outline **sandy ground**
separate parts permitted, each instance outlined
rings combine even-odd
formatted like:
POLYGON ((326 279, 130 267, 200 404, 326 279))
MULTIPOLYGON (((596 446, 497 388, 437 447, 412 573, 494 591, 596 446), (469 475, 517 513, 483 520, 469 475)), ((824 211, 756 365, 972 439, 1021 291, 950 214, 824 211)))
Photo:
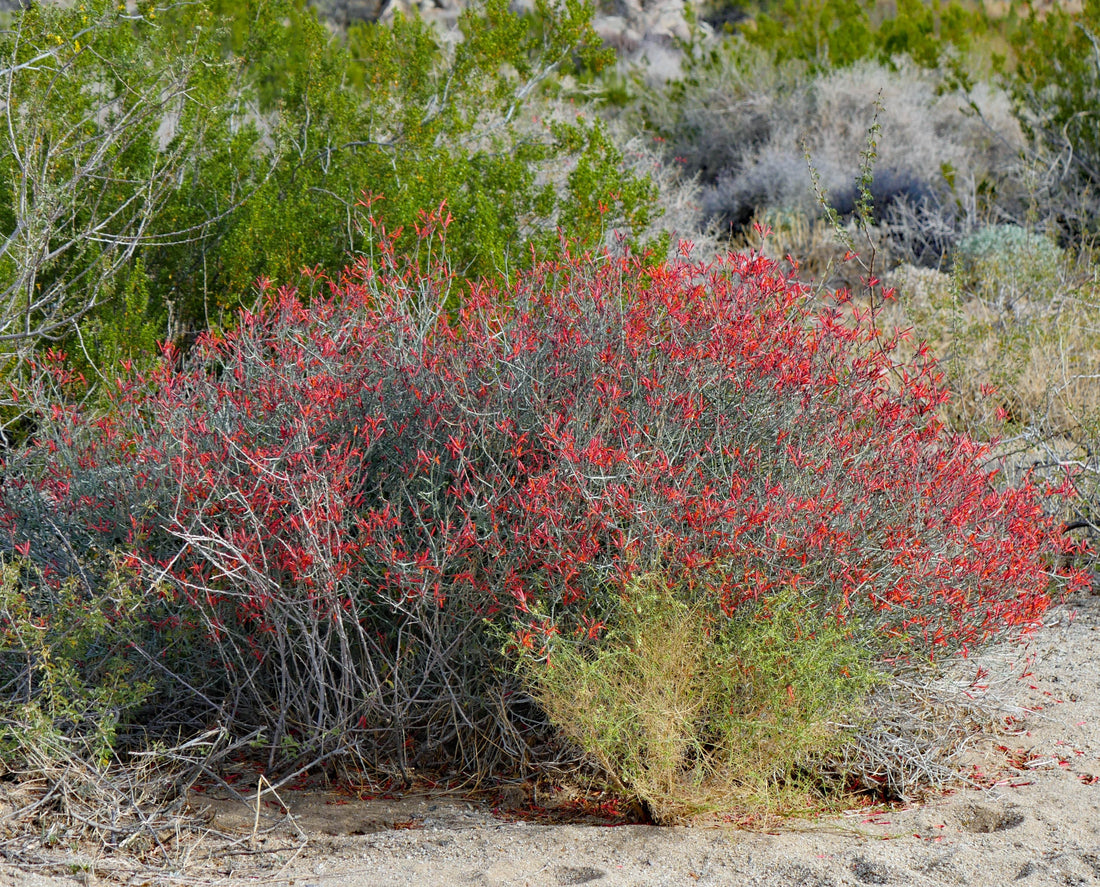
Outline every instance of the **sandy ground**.
MULTIPOLYGON (((360 801, 318 790, 281 794, 304 838, 284 824, 260 838, 255 853, 247 836, 234 848, 193 845, 188 867, 178 872, 127 871, 124 863, 108 861, 66 879, 0 866, 0 887, 53 887, 118 882, 139 885, 294 885, 298 887, 396 887, 400 885, 574 885, 658 887, 665 885, 780 885, 792 887, 838 887, 842 885, 1071 885, 1100 883, 1100 597, 1081 596, 1054 615, 1054 623, 1035 636, 1033 675, 1020 685, 1020 702, 1033 711, 1016 734, 990 737, 971 750, 972 759, 1000 772, 996 785, 982 790, 965 789, 910 808, 852 812, 824 819, 796 822, 775 833, 747 832, 726 827, 662 828, 649 826, 549 825, 503 819, 491 809, 493 802, 426 796, 360 801)), ((215 823, 222 831, 251 835, 256 813, 215 795, 211 803, 215 823)))

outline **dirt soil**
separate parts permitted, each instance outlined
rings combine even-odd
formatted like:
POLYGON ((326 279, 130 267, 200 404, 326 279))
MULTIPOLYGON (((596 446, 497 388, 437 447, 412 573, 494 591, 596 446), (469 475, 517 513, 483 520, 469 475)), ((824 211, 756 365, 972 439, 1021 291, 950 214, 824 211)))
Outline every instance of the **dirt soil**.
POLYGON ((1020 682, 1018 703, 1031 712, 1011 733, 981 738, 969 751, 969 764, 997 775, 985 789, 964 789, 906 808, 871 808, 819 819, 794 821, 769 834, 725 826, 665 828, 633 824, 558 823, 518 818, 519 812, 545 802, 520 785, 476 799, 437 794, 357 799, 352 793, 314 789, 278 792, 291 817, 269 796, 257 826, 255 809, 212 790, 196 798, 220 832, 239 835, 236 846, 210 840, 189 846, 187 867, 171 872, 129 867, 125 861, 105 859, 69 878, 0 866, 0 887, 46 887, 116 883, 139 885, 294 885, 298 887, 397 887, 401 885, 593 885, 597 887, 684 885, 780 885, 788 887, 838 887, 842 885, 1017 885, 1027 887, 1100 883, 1100 597, 1082 595, 1052 615, 1051 624, 1034 636, 1032 676, 1020 682))

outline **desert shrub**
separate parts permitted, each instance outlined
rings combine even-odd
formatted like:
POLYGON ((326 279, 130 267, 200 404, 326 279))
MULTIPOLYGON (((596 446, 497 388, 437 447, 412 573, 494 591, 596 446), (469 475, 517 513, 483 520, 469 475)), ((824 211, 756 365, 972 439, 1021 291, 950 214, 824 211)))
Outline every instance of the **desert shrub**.
POLYGON ((158 697, 155 672, 138 652, 150 631, 149 617, 157 611, 157 596, 145 597, 124 570, 112 569, 99 577, 94 595, 80 576, 52 577, 20 557, 4 562, 0 587, 0 769, 7 782, 7 800, 14 805, 7 815, 6 836, 34 834, 41 845, 72 845, 89 837, 101 848, 144 850, 157 846, 178 824, 181 767, 168 765, 167 756, 153 756, 140 726, 149 701, 158 697))
MULTIPOLYGON (((943 76, 902 62, 894 72, 873 63, 864 63, 823 75, 816 79, 812 105, 806 108, 806 148, 834 206, 844 215, 856 206, 859 159, 872 119, 880 125, 872 190, 876 222, 888 229, 902 208, 936 214, 951 224, 957 236, 966 233, 987 210, 976 195, 996 190, 1002 203, 1013 198, 1005 181, 1014 167, 1021 140, 1006 96, 989 87, 976 87, 968 96, 950 88, 943 76), (982 109, 983 122, 966 113, 971 101, 982 109)), ((799 202, 809 209, 812 194, 799 202)), ((791 154, 795 147, 788 142, 783 148, 791 154)))
POLYGON ((956 272, 962 287, 982 299, 997 311, 1026 311, 1029 304, 1032 312, 1045 310, 1066 283, 1063 251, 1046 236, 1014 225, 984 227, 959 242, 956 254, 957 265, 956 272))
MULTIPOLYGON (((873 326, 850 326, 760 255, 734 255, 704 266, 681 262, 651 266, 633 257, 582 256, 536 265, 507 288, 488 280, 462 290, 438 256, 446 212, 421 221, 421 258, 399 260, 390 238, 379 241, 381 268, 360 261, 305 305, 293 289, 269 290, 264 306, 223 335, 205 335, 188 361, 118 379, 113 409, 104 416, 60 405, 42 413, 35 441, 7 459, 0 503, 10 542, 59 575, 73 572, 69 550, 126 549, 129 567, 166 594, 191 651, 176 667, 185 699, 170 714, 222 719, 233 731, 263 730, 274 763, 352 754, 381 767, 451 763, 470 770, 531 763, 545 720, 513 666, 521 650, 553 667, 556 638, 599 639, 604 628, 630 632, 622 608, 641 577, 652 577, 723 637, 761 666, 759 694, 785 697, 801 654, 780 650, 798 630, 782 614, 807 614, 805 633, 850 641, 881 671, 922 668, 1033 626, 1049 604, 1048 559, 1059 545, 1030 485, 999 490, 983 467, 984 446, 947 433, 935 414, 945 398, 932 362, 895 366, 873 326), (456 316, 442 309, 461 297, 456 316)), ((724 735, 768 735, 766 697, 761 722, 727 723, 724 735)), ((716 699, 740 686, 736 667, 716 699)), ((804 717, 826 717, 815 702, 804 717)))
POLYGON ((1089 451, 1093 418, 1100 405, 1092 379, 1097 369, 1100 323, 1095 296, 1062 263, 1054 270, 1042 266, 1059 255, 1058 249, 1047 241, 1035 266, 1027 265, 1028 251, 1023 248, 1012 257, 964 260, 955 275, 903 267, 888 278, 897 295, 887 312, 891 325, 913 328, 912 340, 923 342, 941 357, 941 366, 953 395, 944 412, 952 425, 987 439, 1005 431, 1025 435, 1032 441, 1074 441, 1089 451))
POLYGON ((743 28, 749 40, 775 53, 780 60, 797 59, 823 67, 844 66, 866 57, 873 52, 872 28, 866 5, 855 0, 824 0, 824 2, 805 4, 786 4, 774 17, 766 14, 755 17, 750 26, 743 28))
POLYGON ((1041 16, 1033 9, 1025 25, 1015 32, 1013 43, 1016 65, 1005 79, 1016 101, 1019 118, 1030 139, 1037 166, 1043 171, 1036 194, 1039 212, 1059 225, 1061 237, 1071 242, 1096 235, 1097 191, 1100 186, 1100 127, 1097 110, 1100 105, 1100 4, 1087 0, 1079 12, 1071 13, 1058 4, 1041 16))
POLYGON ((787 2, 779 9, 757 15, 740 29, 749 41, 775 54, 779 60, 795 59, 807 62, 819 69, 843 68, 865 60, 875 60, 887 64, 904 54, 925 68, 936 68, 945 54, 957 55, 968 52, 975 37, 987 30, 990 22, 984 7, 971 8, 955 2, 928 5, 918 0, 900 0, 895 4, 882 4, 869 0, 816 0, 806 3, 787 2))
POLYGON ((21 569, 19 562, 4 563, 0 620, 3 641, 0 645, 0 697, 3 701, 0 717, 0 758, 8 769, 18 770, 37 754, 52 757, 59 762, 72 755, 106 769, 116 752, 118 725, 131 723, 133 715, 153 692, 153 682, 141 678, 146 669, 137 667, 130 647, 134 635, 146 629, 137 611, 137 594, 116 570, 91 595, 76 576, 64 582, 52 582, 32 569, 21 569))
MULTIPOLYGON (((876 118, 880 128, 872 189, 876 242, 885 255, 899 262, 938 268, 948 261, 957 242, 993 212, 1022 213, 1029 195, 1012 180, 1024 142, 1007 95, 983 83, 966 92, 951 88, 945 74, 925 70, 899 57, 893 69, 871 60, 806 76, 801 62, 774 64, 768 55, 732 40, 710 56, 697 59, 685 79, 641 97, 647 124, 667 140, 668 152, 688 174, 699 176, 705 213, 738 233, 760 213, 803 214, 811 226, 821 213, 808 168, 807 153, 830 203, 844 216, 852 215, 858 198, 859 165, 868 130, 876 118)), ((791 255, 805 258, 797 247, 791 255)))
POLYGON ((241 754, 241 747, 228 744, 221 730, 207 730, 205 722, 178 722, 180 733, 159 731, 158 709, 174 707, 180 686, 176 679, 163 680, 188 654, 186 634, 171 627, 178 610, 166 604, 158 589, 140 581, 114 557, 81 559, 84 571, 70 576, 40 568, 24 549, 0 565, 0 774, 4 779, 5 853, 23 863, 58 863, 59 854, 67 866, 113 867, 98 860, 86 864, 87 855, 117 854, 124 867, 139 858, 144 865, 180 865, 192 849, 183 842, 208 824, 189 803, 187 792, 197 779, 215 774, 227 757, 241 754))
MULTIPOLYGON (((210 148, 228 113, 224 106, 210 107, 209 97, 223 88, 231 76, 208 32, 193 27, 180 36, 117 9, 117 4, 91 0, 65 9, 43 3, 16 14, 10 28, 0 31, 0 69, 3 75, 0 109, 6 132, 5 149, 0 156, 0 229, 5 237, 0 252, 0 346, 7 373, 12 361, 29 356, 42 340, 62 339, 82 317, 114 302, 128 285, 143 286, 145 273, 137 261, 141 249, 158 238, 182 242, 199 236, 203 229, 164 216, 176 184, 210 148)), ((153 319, 166 310, 163 299, 153 310, 153 319)))
MULTIPOLYGON (((601 61, 589 23, 592 10, 580 3, 538 7, 541 19, 519 16, 498 0, 465 10, 453 35, 444 35, 417 18, 350 26, 345 39, 334 38, 303 3, 270 3, 258 23, 247 23, 240 56, 283 155, 271 176, 261 169, 255 176, 257 192, 224 232, 218 253, 207 265, 217 277, 208 284, 221 299, 246 293, 260 274, 287 280, 304 267, 319 267, 336 275, 349 254, 366 251, 371 226, 355 208, 362 192, 386 194, 372 209, 372 216, 391 231, 405 228, 404 248, 413 244, 417 209, 446 200, 462 235, 453 260, 471 277, 500 272, 556 246, 558 226, 578 242, 599 243, 607 228, 646 225, 651 196, 646 183, 623 172, 620 154, 596 119, 572 114, 546 115, 554 125, 532 126, 526 105, 546 79, 576 56, 598 66, 601 61), (540 173, 555 166, 571 167, 557 189, 539 182, 540 173)), ((199 277, 192 277, 188 303, 193 314, 200 304, 199 277)), ((195 180, 190 187, 200 193, 204 183, 195 180)))
POLYGON ((182 340, 210 326, 231 322, 236 310, 255 301, 254 281, 263 273, 290 280, 305 266, 337 274, 349 255, 369 252, 370 226, 356 204, 363 192, 387 195, 371 209, 373 218, 413 243, 417 208, 446 200, 456 220, 455 262, 468 276, 502 272, 557 250, 559 230, 577 243, 602 244, 619 232, 630 242, 653 222, 653 188, 646 177, 633 175, 606 130, 591 114, 566 113, 564 101, 544 115, 552 125, 537 124, 522 110, 549 78, 578 59, 600 65, 585 4, 540 5, 538 17, 513 14, 498 0, 467 9, 450 37, 415 18, 352 27, 345 35, 333 35, 302 0, 142 4, 135 10, 104 0, 77 4, 39 4, 16 15, 0 39, 4 118, 10 144, 0 161, 0 225, 6 237, 0 257, 0 342, 25 357, 45 338, 58 341, 88 376, 117 359, 143 360, 154 338, 182 340))
MULTIPOLYGON (((771 140, 776 123, 801 104, 804 69, 798 65, 777 65, 763 52, 745 48, 741 51, 716 51, 690 57, 684 77, 656 86, 639 96, 639 111, 647 127, 666 141, 668 156, 690 176, 697 176, 705 186, 712 186, 722 174, 739 170, 753 153, 771 140)), ((731 220, 744 223, 747 219, 731 211, 731 220)))
POLYGON ((628 583, 609 629, 596 639, 551 638, 547 666, 536 660, 526 663, 539 702, 564 735, 580 745, 618 782, 621 789, 644 802, 655 821, 666 822, 710 810, 759 805, 764 797, 775 810, 789 803, 805 808, 807 795, 820 794, 820 761, 843 747, 855 723, 862 720, 864 694, 883 678, 866 649, 853 642, 850 632, 779 592, 762 609, 746 608, 727 619, 711 604, 668 588, 660 577, 643 575, 628 583))

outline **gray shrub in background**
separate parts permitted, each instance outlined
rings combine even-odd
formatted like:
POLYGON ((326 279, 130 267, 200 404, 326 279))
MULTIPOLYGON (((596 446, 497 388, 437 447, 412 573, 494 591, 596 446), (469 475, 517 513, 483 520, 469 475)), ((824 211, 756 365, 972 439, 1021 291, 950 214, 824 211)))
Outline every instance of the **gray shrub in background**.
POLYGON ((876 118, 880 128, 872 188, 876 220, 898 261, 933 267, 943 266, 960 239, 985 222, 1006 220, 1023 213, 1028 197, 1020 168, 1024 139, 1005 93, 989 85, 977 85, 968 94, 948 87, 946 75, 921 68, 901 57, 891 67, 871 60, 843 69, 814 74, 796 62, 777 66, 765 52, 732 41, 717 55, 691 69, 686 81, 652 89, 642 102, 647 122, 666 137, 669 154, 688 174, 698 176, 704 213, 735 233, 765 209, 801 213, 813 218, 822 212, 813 190, 807 155, 831 204, 844 216, 855 209, 862 152, 867 148, 868 133, 876 118))

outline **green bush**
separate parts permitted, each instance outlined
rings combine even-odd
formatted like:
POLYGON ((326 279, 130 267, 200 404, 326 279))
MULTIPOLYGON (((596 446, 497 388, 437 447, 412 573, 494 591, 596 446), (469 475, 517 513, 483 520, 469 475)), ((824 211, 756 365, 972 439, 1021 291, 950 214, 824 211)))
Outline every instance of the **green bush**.
POLYGON ((807 794, 822 790, 820 760, 845 743, 868 690, 881 679, 867 645, 858 643, 858 630, 808 609, 795 594, 781 594, 757 607, 745 607, 730 618, 651 573, 632 582, 607 630, 594 641, 553 637, 543 659, 528 655, 524 668, 554 727, 585 750, 626 793, 643 803, 657 822, 764 800, 773 811, 787 804, 805 806, 807 794))
MULTIPOLYGON (((263 166, 253 173, 256 190, 244 207, 229 219, 212 256, 206 243, 207 287, 218 293, 218 309, 231 311, 260 275, 283 281, 295 279, 301 268, 320 266, 336 276, 349 255, 369 250, 367 216, 379 221, 406 250, 414 243, 417 211, 446 201, 453 219, 456 266, 471 277, 503 271, 556 248, 558 224, 572 238, 594 246, 610 227, 646 225, 652 196, 647 184, 622 170, 622 157, 596 123, 566 118, 552 126, 536 124, 519 109, 535 95, 538 84, 571 61, 574 51, 597 65, 587 5, 570 2, 555 10, 542 3, 538 21, 511 14, 502 0, 466 9, 459 21, 461 40, 449 41, 421 20, 398 17, 391 24, 355 24, 343 39, 334 38, 302 3, 260 3, 261 18, 249 24, 238 57, 262 114, 275 128, 271 136, 283 152, 271 174, 263 166), (573 175, 558 189, 546 185, 546 170, 554 165, 574 168, 573 175), (383 195, 367 209, 358 204, 363 195, 383 195)), ((188 317, 201 318, 201 278, 192 271, 184 300, 188 317)), ((188 183, 187 199, 204 199, 208 183, 198 178, 188 183)), ((162 260, 165 268, 197 266, 197 259, 171 255, 162 260)))
MULTIPOLYGON (((15 16, 10 28, 0 33, 0 111, 5 131, 5 149, 0 156, 0 326, 0 351, 23 358, 41 341, 63 338, 81 318, 102 309, 105 316, 130 283, 139 288, 141 250, 156 242, 192 241, 205 233, 204 223, 170 218, 169 207, 181 179, 186 179, 228 126, 229 108, 220 98, 233 78, 208 25, 205 31, 190 8, 185 12, 189 26, 170 29, 154 25, 152 6, 134 18, 105 0, 88 0, 66 8, 40 3, 15 16)), ((170 300, 160 294, 152 314, 162 313, 170 300)))
POLYGON ((749 41, 773 53, 778 61, 795 60, 803 61, 818 69, 843 68, 862 60, 875 60, 889 64, 897 56, 906 55, 922 66, 934 69, 949 50, 958 54, 967 52, 974 36, 988 28, 988 18, 982 6, 970 9, 953 0, 944 6, 937 0, 930 5, 918 0, 899 0, 889 12, 873 0, 812 0, 803 4, 788 0, 779 11, 757 15, 742 31, 749 41))
POLYGON ((986 300, 999 310, 1010 310, 1024 302, 1040 308, 1047 308, 1063 284, 1064 251, 1042 233, 1027 230, 1017 225, 996 225, 983 228, 963 239, 956 250, 958 280, 964 289, 986 300))
POLYGON ((293 281, 306 266, 338 275, 350 255, 370 255, 372 218, 402 250, 412 247, 419 208, 447 203, 452 219, 453 259, 464 276, 502 273, 558 251, 559 231, 579 246, 597 246, 621 230, 634 247, 654 216, 654 190, 648 179, 632 172, 600 123, 564 107, 529 111, 543 83, 578 60, 597 68, 605 59, 594 43, 589 7, 575 0, 539 4, 534 17, 510 13, 506 0, 489 0, 462 13, 454 40, 416 18, 353 26, 345 36, 332 35, 303 0, 142 4, 134 15, 109 0, 87 0, 71 7, 40 5, 15 16, 12 29, 0 36, 0 64, 6 72, 3 110, 12 148, 0 160, 0 225, 9 238, 0 255, 0 341, 15 340, 65 339, 84 370, 147 353, 151 337, 173 338, 230 322, 236 308, 252 306, 258 277, 293 281), (73 325, 88 319, 76 338, 73 325))
POLYGON ((0 762, 8 771, 64 764, 67 759, 79 759, 94 770, 105 771, 119 752, 117 730, 120 724, 134 725, 136 712, 153 695, 155 683, 147 677, 148 669, 135 652, 141 637, 149 632, 147 607, 126 574, 114 569, 97 584, 94 594, 75 577, 63 583, 46 581, 29 562, 10 561, 0 565, 0 762))
POLYGON ((1017 64, 1006 79, 1016 98, 1019 118, 1030 136, 1039 166, 1043 171, 1042 192, 1038 194, 1040 210, 1058 223, 1063 237, 1071 241, 1096 236, 1100 193, 1100 0, 1085 0, 1080 14, 1067 13, 1059 4, 1041 17, 1033 11, 1025 26, 1014 32, 1013 43, 1017 64))
MULTIPOLYGON (((176 614, 167 613, 160 589, 138 581, 131 570, 84 555, 81 574, 64 579, 34 564, 36 552, 0 562, 0 773, 5 779, 5 800, 15 806, 5 814, 6 838, 18 833, 23 840, 15 858, 42 860, 50 848, 64 848, 67 865, 82 857, 82 848, 94 848, 96 866, 104 853, 132 854, 148 865, 157 862, 179 865, 179 843, 196 819, 187 806, 187 790, 199 775, 212 773, 226 753, 224 733, 190 721, 181 732, 155 732, 157 713, 175 710, 190 691, 168 671, 193 655, 176 614)), ((209 661, 195 657, 197 669, 209 668, 209 661)))

